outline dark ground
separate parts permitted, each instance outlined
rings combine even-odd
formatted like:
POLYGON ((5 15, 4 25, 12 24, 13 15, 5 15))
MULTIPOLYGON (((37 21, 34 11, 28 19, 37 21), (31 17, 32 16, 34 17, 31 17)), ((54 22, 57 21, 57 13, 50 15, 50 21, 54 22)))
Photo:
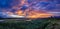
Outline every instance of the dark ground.
POLYGON ((29 19, 25 19, 27 18, 23 19, 1 19, 0 22, 0 29, 60 29, 60 19, 56 18, 49 18, 39 19, 35 19, 31 20, 31 18, 29 22, 29 19), (4 21, 3 22, 3 20, 4 20, 4 21))

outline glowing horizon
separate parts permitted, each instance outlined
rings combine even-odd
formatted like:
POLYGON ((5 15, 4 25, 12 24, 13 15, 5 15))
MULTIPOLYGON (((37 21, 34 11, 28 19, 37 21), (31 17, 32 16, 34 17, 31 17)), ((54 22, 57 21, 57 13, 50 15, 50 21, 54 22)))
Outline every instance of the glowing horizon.
MULTIPOLYGON (((5 8, 5 5, 7 5, 7 3, 3 5, 1 1, 1 4, 3 6, 3 8, 0 8, 1 12, 4 12, 4 13, 0 13, 0 14, 3 14, 4 15, 5 13, 7 13, 6 15, 8 15, 8 17, 10 16, 10 17, 18 17, 19 18, 19 17, 25 17, 25 18, 47 18, 52 16, 60 16, 60 7, 59 6, 60 6, 60 3, 58 4, 58 0, 55 0, 55 1, 49 1, 49 0, 19 0, 17 1, 17 0, 14 1, 14 0, 13 1, 10 5, 8 5, 8 7, 10 7, 10 5, 12 5, 12 7, 11 8, 7 8, 7 6, 6 6, 6 8, 5 8), (14 4, 16 4, 15 6, 14 4), (15 1, 16 1, 16 2, 15 1)), ((8 2, 9 4, 10 2, 8 2)), ((1 6, 0 7, 1 7, 1 6)))

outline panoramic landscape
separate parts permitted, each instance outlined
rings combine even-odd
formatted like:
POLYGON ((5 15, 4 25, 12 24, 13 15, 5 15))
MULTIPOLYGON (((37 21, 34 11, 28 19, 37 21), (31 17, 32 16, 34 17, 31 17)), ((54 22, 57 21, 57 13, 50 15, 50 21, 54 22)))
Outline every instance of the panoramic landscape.
POLYGON ((60 29, 60 0, 0 0, 0 29, 60 29))

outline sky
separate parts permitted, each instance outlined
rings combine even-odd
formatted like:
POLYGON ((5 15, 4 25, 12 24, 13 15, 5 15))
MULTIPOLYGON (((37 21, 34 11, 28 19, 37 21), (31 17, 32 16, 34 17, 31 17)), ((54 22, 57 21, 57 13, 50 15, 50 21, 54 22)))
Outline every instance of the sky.
MULTIPOLYGON (((44 15, 41 16, 41 15, 43 13, 43 14, 52 14, 48 16, 60 16, 60 0, 0 0, 0 15, 1 17, 9 16, 10 15, 11 16, 11 15, 19 15, 19 16, 21 15, 21 16, 29 16, 30 17, 31 15, 35 15, 36 14, 37 15, 37 13, 40 14, 41 17, 43 16, 44 19, 44 15), (7 12, 9 12, 8 14, 7 12), (32 11, 33 11, 33 12, 32 11), (31 13, 31 14, 30 14, 31 13), (32 13, 33 13, 33 14, 32 13)), ((46 16, 46 15, 45 16, 46 16)), ((34 17, 34 16, 33 16, 34 17)), ((36 17, 36 16, 35 16, 36 17)))

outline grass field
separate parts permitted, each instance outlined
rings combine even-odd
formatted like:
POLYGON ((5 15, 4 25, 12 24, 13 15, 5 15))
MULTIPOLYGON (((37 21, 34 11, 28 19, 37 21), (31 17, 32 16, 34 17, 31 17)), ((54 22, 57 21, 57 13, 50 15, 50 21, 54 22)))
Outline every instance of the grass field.
POLYGON ((32 19, 34 20, 25 19, 27 20, 23 19, 5 19, 4 21, 0 21, 0 29, 60 29, 60 20, 55 18, 48 18, 46 19, 32 19))

